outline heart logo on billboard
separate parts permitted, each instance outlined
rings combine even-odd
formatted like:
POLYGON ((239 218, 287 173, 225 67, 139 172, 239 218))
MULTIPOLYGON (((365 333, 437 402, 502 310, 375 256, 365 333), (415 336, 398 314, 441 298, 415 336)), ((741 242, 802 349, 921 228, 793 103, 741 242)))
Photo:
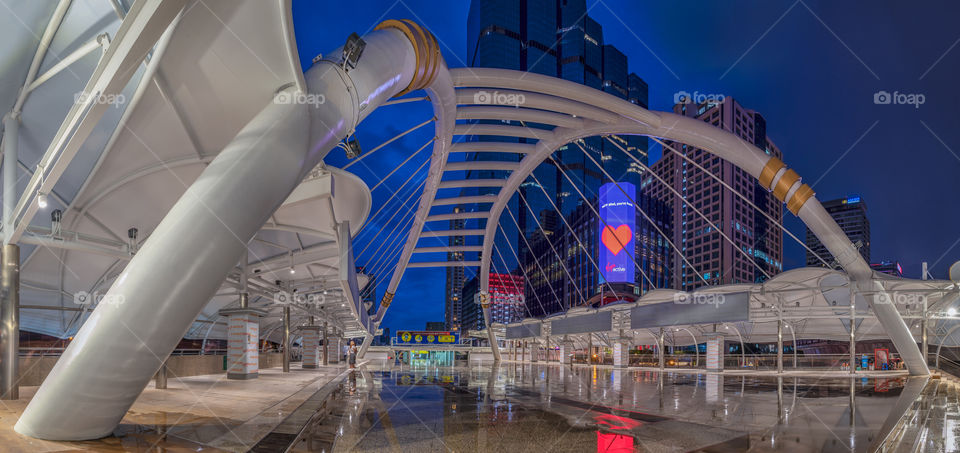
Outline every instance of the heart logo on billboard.
POLYGON ((628 244, 632 236, 632 230, 628 225, 624 224, 619 226, 615 229, 611 226, 606 226, 602 232, 601 237, 602 242, 615 257, 624 247, 624 245, 628 244))

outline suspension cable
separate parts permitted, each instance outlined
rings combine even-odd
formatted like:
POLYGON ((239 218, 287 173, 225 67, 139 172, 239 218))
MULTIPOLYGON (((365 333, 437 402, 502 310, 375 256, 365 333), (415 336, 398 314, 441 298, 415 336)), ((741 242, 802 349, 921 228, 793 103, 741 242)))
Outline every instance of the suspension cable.
MULTIPOLYGON (((510 313, 516 315, 520 319, 524 318, 523 314, 514 306, 510 308, 510 313)), ((500 271, 504 275, 515 276, 509 271, 509 267, 503 259, 501 254, 501 262, 503 263, 503 267, 508 270, 506 272, 500 271)), ((514 282, 511 283, 514 293, 518 292, 518 288, 514 282)), ((496 265, 491 258, 491 266, 496 270, 496 265)), ((498 254, 499 254, 499 250, 496 250, 498 254)), ((496 246, 493 247, 496 248, 496 246)))
MULTIPOLYGON (((518 263, 518 267, 523 275, 525 283, 530 282, 529 278, 517 254, 510 243, 509 239, 498 223, 498 231, 502 233, 510 249, 518 263)), ((496 243, 496 234, 495 232, 494 241, 494 249, 506 267, 506 263, 496 243)), ((546 314, 546 309, 536 291, 532 291, 542 311, 546 314)), ((532 314, 528 308, 527 313, 528 317, 532 317, 532 314)))
POLYGON ((700 278, 707 286, 709 283, 689 261, 679 248, 671 241, 667 237, 651 218, 640 208, 632 197, 621 187, 619 183, 615 181, 609 173, 601 167, 578 142, 573 142, 601 171, 605 176, 613 182, 616 186, 634 205, 635 209, 643 215, 658 232, 677 252, 680 257, 700 278))
POLYGON ((370 189, 371 193, 372 192, 387 181, 386 180, 390 177, 397 171, 404 166, 414 157, 418 154, 429 145, 434 142, 435 138, 431 138, 422 146, 416 151, 409 156, 401 163, 397 167, 392 170, 370 189))
MULTIPOLYGON (((522 267, 517 252, 513 248, 505 231, 498 222, 497 228, 500 229, 511 250, 518 261, 518 265, 522 267)), ((541 273, 548 282, 547 275, 537 258, 536 254, 533 254, 534 261, 541 273)), ((562 307, 562 300, 556 293, 553 287, 553 285, 548 283, 547 286, 550 288, 551 292, 556 300, 561 301, 561 309, 562 307)), ((519 236, 524 239, 524 241, 527 245, 528 250, 532 250, 529 243, 526 239, 525 235, 521 234, 519 236)), ((546 310, 541 303, 541 308, 544 308, 544 314, 546 314, 546 310)))
MULTIPOLYGON (((593 259, 591 251, 586 248, 580 240, 578 236, 570 226, 562 214, 557 208, 551 199, 550 201, 553 206, 555 211, 562 220, 564 224, 577 242, 581 250, 587 257, 593 266, 597 269, 598 275, 602 280, 602 273, 599 267, 593 259)), ((517 191, 518 195, 523 201, 528 211, 533 215, 534 213, 528 202, 527 204, 527 197, 524 196, 521 191, 517 191)), ((603 279, 612 293, 615 295, 616 293, 611 284, 604 279, 603 279)), ((542 226, 534 214, 534 218, 543 233, 542 226)), ((545 197, 550 198, 544 190, 545 197)), ((625 245, 621 243, 620 245, 625 248, 625 245)), ((577 284, 573 282, 575 286, 577 284)))
MULTIPOLYGON (((398 193, 402 191, 407 184, 423 169, 430 160, 428 158, 411 174, 397 190, 393 192, 389 198, 383 203, 380 206, 372 215, 368 216, 368 219, 373 219, 385 208, 398 193)), ((366 226, 373 222, 367 221, 355 235, 355 237, 359 237, 359 234, 364 230, 366 226)))
MULTIPOLYGON (((573 180, 562 167, 558 165, 557 167, 560 172, 575 190, 581 198, 596 216, 602 220, 605 226, 610 226, 601 217, 598 211, 594 208, 585 195, 579 188, 578 184, 573 181, 573 180)), ((669 239, 667 237, 645 213, 639 207, 634 201, 633 199, 628 196, 628 197, 634 205, 635 209, 642 213, 647 221, 652 224, 659 234, 669 243, 669 239)), ((649 276, 644 271, 642 266, 639 266, 641 274, 651 287, 656 288, 649 276)), ((611 178, 610 178, 625 195, 627 193, 611 178)), ((585 184, 582 180, 578 183, 585 184)))
MULTIPOLYGON (((558 253, 549 239, 541 227, 540 228, 545 240, 558 259, 568 279, 574 280, 564 264, 562 256, 558 253)), ((505 205, 505 209, 513 221, 518 231, 522 231, 517 221, 508 205, 505 205)), ((582 305, 586 305, 586 301, 583 296, 580 288, 574 285, 577 290, 577 295, 579 296, 582 305)), ((524 234, 520 233, 520 237, 524 237, 524 242, 528 245, 528 250, 532 250, 524 234)), ((545 278, 548 274, 544 274, 545 278)))
POLYGON ((395 99, 390 100, 380 104, 381 108, 383 106, 399 104, 419 101, 424 100, 430 100, 429 96, 424 96, 420 97, 415 97, 395 99))
MULTIPOLYGON (((363 249, 356 256, 358 258, 372 245, 376 242, 376 240, 380 235, 399 213, 404 212, 404 216, 409 215, 409 209, 405 212, 400 209, 406 207, 406 204, 412 199, 417 198, 418 189, 424 185, 426 181, 426 177, 418 186, 411 186, 412 189, 400 205, 396 207, 390 217, 381 225, 383 225, 363 249)), ((396 224, 391 232, 391 233, 396 230, 396 224)))
POLYGON ((357 163, 361 162, 362 160, 396 140, 428 124, 434 121, 437 118, 433 117, 391 138, 374 148, 346 164, 342 169, 346 169, 357 163))
POLYGON ((738 247, 735 242, 719 228, 692 203, 684 197, 675 189, 647 166, 643 164, 630 153, 616 143, 607 136, 605 136, 606 139, 634 161, 638 165, 649 172, 655 178, 675 195, 680 200, 704 220, 713 228, 735 249, 739 252, 756 268, 768 279, 772 277, 764 269, 759 266, 749 254, 745 250, 738 247))
MULTIPOLYGON (((401 238, 416 215, 416 211, 408 209, 405 213, 399 209, 407 207, 405 204, 398 207, 397 209, 385 225, 389 224, 396 215, 398 213, 403 212, 400 218, 393 226, 393 227, 384 239, 380 243, 373 256, 376 257, 386 244, 391 244, 391 245, 388 249, 392 248, 392 239, 396 231, 400 229, 400 235, 401 238), (402 224, 403 228, 399 229, 402 224)), ((376 240, 385 228, 387 227, 385 226, 377 234, 364 248, 358 256, 362 256, 363 252, 372 245, 377 242, 376 240)))
MULTIPOLYGON (((563 220, 564 224, 576 240, 583 251, 587 250, 565 218, 560 212, 555 203, 547 193, 538 179, 532 172, 530 175, 541 190, 559 216, 563 220)), ((636 262, 635 255, 635 249, 632 254, 628 251, 626 245, 614 234, 614 238, 628 255, 640 271, 647 281, 651 288, 656 289, 656 286, 643 271, 642 267, 636 262)), ((584 200, 585 205, 589 206, 591 210, 603 224, 605 228, 611 228, 593 207, 589 200, 584 200)), ((587 257, 598 271, 598 275, 602 275, 602 272, 595 260, 592 257, 590 253, 587 253, 587 257)), ((612 292, 615 292, 610 283, 605 281, 612 292)))
POLYGON ((403 219, 395 225, 394 230, 383 240, 371 259, 375 262, 371 265, 376 268, 389 263, 389 259, 395 252, 396 248, 401 247, 405 241, 396 241, 397 238, 402 238, 404 234, 412 224, 415 218, 415 214, 410 215, 405 215, 403 219), (399 229, 398 237, 394 237, 394 233, 399 229), (386 253, 379 252, 386 246, 386 253), (401 226, 403 228, 397 228, 401 226))
POLYGON ((807 246, 805 242, 800 240, 786 228, 782 223, 777 221, 767 213, 759 208, 741 193, 735 190, 720 178, 697 163, 689 157, 678 151, 670 145, 668 145, 656 137, 649 137, 662 146, 670 150, 718 182, 757 211, 787 234, 819 260, 826 266, 830 267, 829 263, 823 259, 820 255, 807 246))

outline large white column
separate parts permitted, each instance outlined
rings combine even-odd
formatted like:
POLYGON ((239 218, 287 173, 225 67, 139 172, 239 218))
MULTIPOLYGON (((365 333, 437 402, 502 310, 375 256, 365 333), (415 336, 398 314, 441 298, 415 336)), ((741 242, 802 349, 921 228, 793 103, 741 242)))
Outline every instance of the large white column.
MULTIPOLYGON (((418 59, 413 43, 400 31, 388 28, 365 35, 366 47, 356 66, 347 73, 335 61, 318 61, 304 76, 309 93, 325 96, 320 106, 265 98, 263 108, 214 159, 174 205, 108 291, 105 298, 116 302, 98 304, 28 405, 14 428, 21 434, 50 440, 85 440, 109 435, 239 260, 247 244, 308 173, 374 109, 412 83, 418 59)), ((299 98, 297 85, 280 80, 277 87, 286 86, 285 99, 299 98)), ((338 59, 342 52, 339 48, 328 54, 338 59)))
POLYGON ((725 341, 723 335, 719 333, 705 333, 706 340, 707 358, 706 367, 707 371, 723 371, 724 365, 724 357, 725 341))
POLYGON ((220 310, 220 314, 228 318, 228 330, 227 334, 228 346, 227 369, 227 378, 243 380, 257 378, 259 373, 259 353, 258 349, 259 331, 259 319, 267 314, 264 310, 245 308, 220 310))
POLYGON ((560 343, 560 359, 562 364, 569 365, 573 363, 573 356, 575 351, 573 342, 567 339, 566 339, 560 343))
POLYGON ((613 346, 613 364, 614 368, 625 368, 629 366, 629 358, 630 338, 621 338, 614 341, 613 346))
POLYGON ((302 333, 303 343, 302 368, 309 369, 313 369, 318 367, 321 361, 320 352, 320 338, 321 326, 304 326, 300 328, 302 333))

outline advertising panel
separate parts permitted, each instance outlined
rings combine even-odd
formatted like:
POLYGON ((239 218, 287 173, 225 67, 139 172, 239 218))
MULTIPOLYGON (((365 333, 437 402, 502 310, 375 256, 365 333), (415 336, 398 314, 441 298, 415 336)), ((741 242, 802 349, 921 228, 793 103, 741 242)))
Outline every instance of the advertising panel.
POLYGON ((599 235, 599 264, 604 279, 609 282, 616 282, 635 283, 635 264, 632 258, 636 250, 635 246, 636 212, 634 204, 631 200, 636 198, 636 189, 633 184, 622 182, 620 183, 609 183, 600 187, 599 194, 599 213, 602 221, 598 223, 599 235))

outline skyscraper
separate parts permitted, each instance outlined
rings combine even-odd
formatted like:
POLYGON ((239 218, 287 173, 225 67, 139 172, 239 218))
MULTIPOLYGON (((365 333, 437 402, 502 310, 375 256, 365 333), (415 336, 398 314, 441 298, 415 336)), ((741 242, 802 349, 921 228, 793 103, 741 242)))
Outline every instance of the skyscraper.
MULTIPOLYGON (((496 273, 490 272, 489 277, 489 292, 491 311, 491 322, 506 324, 516 322, 523 318, 524 304, 524 278, 517 275, 496 273)), ((486 325, 482 312, 482 307, 474 301, 479 288, 479 279, 475 276, 465 283, 461 310, 463 314, 462 330, 465 334, 469 330, 483 330, 486 325)))
MULTIPOLYGON (((602 276, 599 255, 602 246, 601 232, 606 226, 615 230, 620 225, 607 218, 603 223, 596 214, 602 211, 595 197, 591 203, 579 205, 567 219, 567 225, 560 221, 558 226, 543 220, 545 235, 538 230, 528 239, 531 252, 520 263, 528 281, 525 301, 529 315, 539 317, 559 312, 571 307, 588 304, 599 306, 613 299, 638 297, 650 290, 669 287, 670 249, 666 240, 671 230, 669 209, 665 203, 638 190, 628 183, 618 183, 620 187, 611 183, 607 186, 620 195, 621 189, 629 195, 627 212, 635 217, 632 234, 635 246, 629 251, 620 251, 623 260, 634 265, 632 279, 608 283, 602 276), (637 212, 633 202, 645 213, 646 217, 637 212), (563 256, 562 261, 554 251, 563 256)), ((543 212, 542 218, 557 217, 555 211, 543 212)))
MULTIPOLYGON (((557 77, 598 89, 647 108, 648 86, 637 74, 629 73, 627 57, 613 45, 604 43, 602 26, 587 15, 586 0, 472 0, 468 21, 468 65, 475 67, 490 67, 520 70, 557 77)), ((590 137, 579 141, 579 145, 569 144, 561 147, 536 169, 507 206, 501 225, 508 236, 505 240, 517 251, 518 264, 509 251, 503 253, 507 271, 518 265, 525 269, 535 253, 539 259, 559 261, 553 248, 533 252, 527 247, 546 247, 545 236, 565 234, 567 228, 561 220, 548 214, 557 210, 566 220, 575 217, 579 206, 594 202, 600 186, 612 180, 640 184, 641 168, 618 148, 601 137, 590 137), (550 220, 557 220, 551 226, 545 223, 550 220)), ((646 136, 613 136, 613 140, 646 166, 648 146, 646 136)), ((574 259, 570 266, 585 266, 569 271, 590 280, 588 291, 597 286, 596 275, 588 259, 574 259)), ((471 178, 504 178, 505 172, 485 171, 467 175, 471 178)), ((489 153, 476 152, 466 158, 469 160, 497 159, 489 153)), ((521 143, 535 142, 532 138, 511 139, 521 143)), ((476 189, 466 189, 464 195, 479 195, 476 189)), ((535 303, 529 300, 532 289, 527 287, 528 305, 535 303)), ((477 141, 486 141, 490 137, 472 137, 477 141)), ((537 128, 542 126, 528 123, 522 126, 537 128)), ((595 240, 590 253, 596 253, 595 240)), ((501 257, 493 256, 494 262, 499 262, 501 257)), ((533 282, 538 281, 532 276, 526 276, 533 282)))
MULTIPOLYGON (((456 332, 460 331, 461 317, 460 311, 462 294, 465 278, 463 266, 451 266, 446 268, 445 317, 445 329, 451 331, 456 332)), ((447 261, 464 261, 464 253, 461 251, 451 251, 447 253, 447 261)), ((461 246, 465 244, 464 236, 450 236, 448 239, 448 245, 452 246, 461 246)), ((449 226, 451 230, 463 230, 465 223, 463 219, 455 219, 449 221, 449 226)), ((458 206, 453 209, 455 213, 461 212, 462 208, 458 206)))
POLYGON ((882 261, 878 263, 871 263, 870 265, 872 269, 878 272, 898 277, 903 277, 903 271, 902 267, 900 263, 896 261, 882 261))
MULTIPOLYGON (((662 158, 651 167, 673 190, 650 176, 645 176, 641 186, 669 205, 673 214, 673 244, 681 250, 686 261, 675 254, 672 263, 673 288, 689 290, 706 285, 759 282, 782 271, 782 232, 768 217, 782 225, 782 205, 748 173, 733 164, 703 150, 680 143, 667 142, 676 152, 668 148, 664 149, 662 158), (721 179, 724 185, 699 169, 698 165, 721 179), (728 186, 743 197, 736 196, 728 186), (690 164, 684 156, 696 164, 690 164)), ((766 135, 766 122, 759 113, 745 108, 730 96, 720 100, 710 99, 697 104, 687 99, 674 106, 674 113, 698 119, 733 133, 772 156, 782 158, 781 152, 766 135)))
MULTIPOLYGON (((870 224, 867 214, 867 206, 860 196, 850 196, 843 198, 827 201, 822 203, 825 210, 830 214, 867 262, 870 263, 870 224)), ((834 257, 808 228, 805 241, 808 248, 814 252, 827 262, 831 268, 837 268, 840 264, 835 262, 834 257)), ((809 249, 806 254, 806 266, 825 266, 809 249)))

